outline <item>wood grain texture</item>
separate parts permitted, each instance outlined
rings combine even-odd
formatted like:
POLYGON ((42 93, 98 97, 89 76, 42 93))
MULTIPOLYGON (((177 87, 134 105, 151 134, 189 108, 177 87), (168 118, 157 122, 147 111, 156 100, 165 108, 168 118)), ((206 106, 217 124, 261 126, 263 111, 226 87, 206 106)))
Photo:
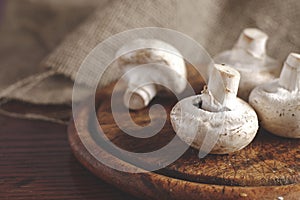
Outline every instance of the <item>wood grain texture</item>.
MULTIPOLYGON (((94 110, 88 106, 83 106, 78 116, 80 133, 76 131, 72 122, 69 128, 69 137, 71 146, 78 160, 99 177, 123 190, 141 198, 152 199, 246 199, 276 199, 281 196, 287 199, 299 199, 300 193, 300 140, 283 139, 272 135, 262 130, 258 134, 253 143, 243 150, 229 155, 210 155, 203 159, 199 160, 196 150, 190 149, 177 161, 161 170, 136 174, 126 173, 111 169, 97 160, 91 153, 105 159, 113 165, 119 165, 129 169, 135 169, 136 167, 110 153, 95 141, 95 137, 104 137, 92 131, 88 115, 94 110), (82 135, 86 143, 91 147, 92 151, 87 151, 80 139, 78 134, 82 135)), ((114 121, 110 107, 111 103, 110 95, 114 86, 113 84, 98 92, 96 99, 99 104, 97 111, 98 118, 104 133, 115 145, 129 151, 138 152, 146 152, 160 148, 168 143, 175 135, 168 118, 164 128, 155 136, 145 139, 139 139, 129 136, 121 131, 114 121)), ((130 113, 133 120, 138 124, 144 126, 150 123, 148 108, 143 110, 130 113)), ((155 98, 152 104, 160 103, 168 113, 176 102, 174 97, 168 98, 155 98)), ((191 75, 193 87, 201 88, 202 81, 191 75)), ((120 90, 117 104, 122 105, 122 90, 120 90)), ((160 115, 154 115, 153 120, 162 120, 160 115)), ((118 115, 122 118, 125 113, 119 112, 118 115)), ((142 162, 154 162, 150 158, 142 162)), ((124 116, 124 125, 129 124, 124 116)))
MULTIPOLYGON (((96 199, 113 200, 131 200, 136 198, 122 192, 110 185, 97 178, 80 164, 73 155, 68 140, 66 132, 67 128, 65 125, 60 125, 52 123, 33 120, 23 120, 6 117, 0 115, 0 199, 3 200, 25 199, 23 200, 38 199, 49 199, 80 200, 87 199, 91 200, 96 199)), ((10 108, 15 109, 22 110, 19 104, 10 104, 10 108)), ((52 112, 52 108, 48 107, 48 112, 52 112)))

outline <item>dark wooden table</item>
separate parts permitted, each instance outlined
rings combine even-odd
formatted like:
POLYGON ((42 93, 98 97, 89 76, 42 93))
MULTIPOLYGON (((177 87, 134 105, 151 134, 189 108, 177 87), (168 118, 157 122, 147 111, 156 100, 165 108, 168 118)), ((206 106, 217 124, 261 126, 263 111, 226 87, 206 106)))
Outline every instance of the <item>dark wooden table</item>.
POLYGON ((107 184, 96 177, 84 168, 74 157, 69 146, 66 130, 67 126, 53 123, 34 120, 24 120, 11 118, 0 115, 0 200, 9 199, 9 200, 18 199, 73 199, 95 199, 99 200, 112 199, 136 199, 126 194, 107 184))

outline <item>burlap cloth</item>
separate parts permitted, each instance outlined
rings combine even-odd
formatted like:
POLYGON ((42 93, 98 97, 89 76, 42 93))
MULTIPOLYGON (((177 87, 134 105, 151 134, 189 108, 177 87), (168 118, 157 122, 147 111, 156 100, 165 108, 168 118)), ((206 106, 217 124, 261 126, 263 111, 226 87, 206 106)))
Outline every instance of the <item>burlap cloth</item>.
MULTIPOLYGON (((282 62, 290 52, 300 52, 300 0, 255 0, 251 1, 233 0, 119 0, 106 0, 102 1, 92 0, 21 0, 1 1, 0 56, 0 96, 2 107, 0 112, 20 117, 34 118, 63 122, 59 113, 50 117, 45 113, 34 114, 30 112, 19 114, 6 111, 3 105, 13 99, 38 105, 61 104, 70 105, 71 101, 72 85, 78 69, 85 57, 97 44, 113 34, 133 28, 153 26, 171 28, 189 35, 201 44, 212 56, 221 51, 231 48, 242 30, 247 27, 256 27, 261 29, 269 35, 268 54, 282 62)), ((102 86, 117 78, 110 74, 102 82, 102 86)))

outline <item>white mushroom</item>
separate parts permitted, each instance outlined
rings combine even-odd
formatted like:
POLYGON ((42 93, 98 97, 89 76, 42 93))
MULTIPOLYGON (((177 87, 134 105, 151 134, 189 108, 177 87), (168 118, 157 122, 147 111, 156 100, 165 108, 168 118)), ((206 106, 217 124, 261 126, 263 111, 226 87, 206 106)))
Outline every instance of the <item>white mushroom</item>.
POLYGON ((123 45, 116 54, 118 66, 125 74, 124 78, 127 83, 127 89, 124 95, 124 104, 129 108, 135 110, 141 109, 147 106, 152 99, 160 92, 160 94, 167 93, 171 91, 179 94, 184 91, 187 83, 186 78, 187 74, 184 60, 178 50, 169 44, 159 40, 149 39, 138 39, 123 45))
POLYGON ((215 154, 227 154, 241 149, 248 145, 254 138, 258 129, 258 120, 255 111, 244 101, 236 97, 240 78, 238 71, 225 65, 216 65, 213 69, 207 86, 200 95, 188 97, 178 102, 172 110, 170 115, 173 128, 179 137, 188 144, 197 149, 200 149, 203 144, 204 139, 207 135, 217 133, 217 137, 211 137, 212 140, 217 139, 215 145, 210 153, 215 154))
POLYGON ((277 79, 269 83, 259 86, 253 90, 249 98, 249 102, 254 108, 258 114, 261 124, 265 129, 279 136, 291 138, 300 138, 300 54, 292 53, 288 57, 285 62, 279 79, 277 79))
POLYGON ((255 87, 259 85, 270 81, 278 77, 280 72, 280 68, 281 64, 277 61, 269 57, 266 53, 266 43, 268 38, 267 34, 263 32, 258 29, 252 28, 248 28, 243 30, 237 42, 234 46, 232 50, 228 50, 223 52, 219 54, 214 57, 214 61, 217 63, 224 63, 229 65, 233 67, 239 71, 241 75, 241 79, 238 94, 238 96, 247 101, 250 93, 255 87))

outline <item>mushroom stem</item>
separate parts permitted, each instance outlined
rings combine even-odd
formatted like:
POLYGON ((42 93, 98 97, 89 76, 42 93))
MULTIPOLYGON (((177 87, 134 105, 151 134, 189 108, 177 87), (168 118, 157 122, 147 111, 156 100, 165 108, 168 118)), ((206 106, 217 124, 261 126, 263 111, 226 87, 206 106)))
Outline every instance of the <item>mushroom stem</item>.
POLYGON ((279 81, 279 85, 286 89, 290 91, 290 92, 297 91, 300 89, 300 54, 292 53, 290 53, 284 64, 282 71, 280 75, 279 81))
MULTIPOLYGON (((207 89, 213 97, 221 107, 221 109, 225 108, 232 109, 235 107, 236 100, 239 84, 240 79, 240 75, 238 71, 226 65, 222 65, 216 64, 213 69, 208 84, 207 89)), ((212 103, 208 102, 202 102, 202 108, 205 109, 212 111, 212 103)))
POLYGON ((124 99, 125 107, 126 105, 129 109, 136 110, 141 109, 147 106, 152 99, 153 99, 157 92, 155 84, 147 84, 149 85, 145 85, 138 87, 128 87, 124 95, 124 99))
POLYGON ((234 47, 235 48, 239 49, 244 49, 254 57, 259 58, 263 58, 266 54, 266 43, 268 39, 268 38, 267 34, 258 29, 252 28, 248 28, 243 31, 234 47))

